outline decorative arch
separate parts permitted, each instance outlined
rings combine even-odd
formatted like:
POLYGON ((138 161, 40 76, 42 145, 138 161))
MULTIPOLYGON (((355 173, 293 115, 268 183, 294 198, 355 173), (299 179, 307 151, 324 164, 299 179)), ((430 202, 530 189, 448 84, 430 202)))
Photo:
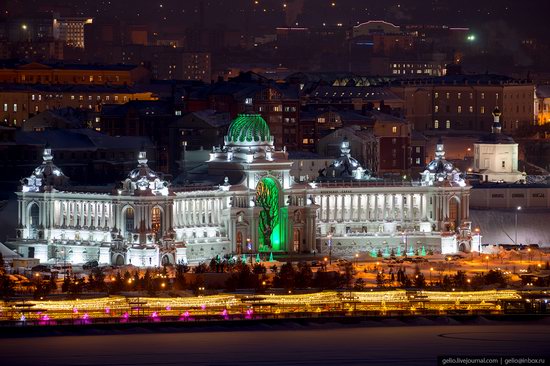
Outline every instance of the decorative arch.
POLYGON ((174 258, 172 254, 167 253, 167 254, 162 255, 161 260, 161 264, 162 266, 173 265, 175 264, 174 258))
POLYGON ((122 212, 122 216, 124 220, 123 225, 124 231, 127 233, 131 233, 135 231, 135 210, 133 206, 129 205, 123 207, 122 212))
POLYGON ((451 231, 457 230, 455 229, 458 228, 460 224, 460 200, 458 197, 453 195, 453 196, 449 198, 448 203, 448 220, 449 222, 453 227, 451 231))
POLYGON ((163 237, 162 236, 165 216, 164 218, 164 209, 159 205, 155 205, 155 206, 151 208, 151 230, 156 234, 157 238, 163 237))
POLYGON ((119 253, 115 253, 112 257, 112 264, 116 266, 121 266, 125 265, 125 259, 123 255, 119 253))
POLYGON ((37 202, 36 201, 32 201, 27 207, 28 227, 32 229, 37 229, 40 225, 40 208, 37 202))
POLYGON ((297 228, 294 228, 293 233, 293 251, 295 252, 299 252, 300 250, 300 245, 302 236, 301 233, 301 229, 297 228))
POLYGON ((237 231, 236 240, 236 250, 237 254, 242 254, 243 252, 243 236, 241 230, 237 231))

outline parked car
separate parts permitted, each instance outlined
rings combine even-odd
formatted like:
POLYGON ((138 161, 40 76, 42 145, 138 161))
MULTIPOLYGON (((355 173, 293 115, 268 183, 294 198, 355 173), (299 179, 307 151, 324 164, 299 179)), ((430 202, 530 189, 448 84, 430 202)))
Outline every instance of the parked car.
POLYGON ((85 270, 89 270, 95 268, 97 268, 99 266, 98 261, 94 260, 92 261, 87 262, 81 267, 85 270))
POLYGON ((347 261, 349 260, 343 259, 339 259, 334 262, 339 266, 344 265, 351 262, 347 261))

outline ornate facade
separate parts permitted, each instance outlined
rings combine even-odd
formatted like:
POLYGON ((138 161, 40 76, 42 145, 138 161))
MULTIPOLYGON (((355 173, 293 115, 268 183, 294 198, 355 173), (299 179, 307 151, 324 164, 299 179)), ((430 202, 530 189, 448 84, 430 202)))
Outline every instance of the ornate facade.
POLYGON ((174 187, 148 166, 145 152, 139 152, 137 168, 130 172, 125 180, 114 187, 73 187, 54 164, 51 149, 44 149, 43 163, 30 176, 22 180, 21 190, 17 194, 19 203, 17 238, 7 243, 25 257, 36 257, 43 261, 62 261, 81 263, 92 260, 117 265, 155 266, 182 261, 196 263, 218 256, 279 252, 331 252, 336 255, 351 256, 358 252, 377 250, 412 253, 421 249, 447 253, 470 250, 469 196, 470 190, 457 170, 444 159, 443 144, 439 144, 435 160, 429 164, 420 181, 406 182, 389 182, 375 178, 349 154, 349 141, 342 142, 342 155, 314 182, 296 183, 289 174, 292 165, 285 148, 277 150, 266 122, 259 115, 241 115, 231 124, 223 146, 212 148, 205 181, 186 186, 174 187))

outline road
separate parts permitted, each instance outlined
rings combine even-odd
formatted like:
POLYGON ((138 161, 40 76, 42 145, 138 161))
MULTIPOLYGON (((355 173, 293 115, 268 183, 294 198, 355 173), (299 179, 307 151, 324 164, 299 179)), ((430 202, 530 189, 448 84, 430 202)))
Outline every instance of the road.
MULTIPOLYGON (((382 326, 378 323, 352 327, 287 324, 275 327, 233 331, 211 329, 191 332, 100 335, 60 336, 31 338, 1 339, 0 352, 4 365, 186 365, 390 365, 435 365, 437 355, 478 355, 483 356, 506 355, 550 356, 550 351, 547 347, 550 337, 548 322, 503 324, 483 321, 473 325, 440 325, 432 322, 428 325, 405 325, 394 320, 382 326)), ((431 321, 418 319, 419 324, 431 321)))

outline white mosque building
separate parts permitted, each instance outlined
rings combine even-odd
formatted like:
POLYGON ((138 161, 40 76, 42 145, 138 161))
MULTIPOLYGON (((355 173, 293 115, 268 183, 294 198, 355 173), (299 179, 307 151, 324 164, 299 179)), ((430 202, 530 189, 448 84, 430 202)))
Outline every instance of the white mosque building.
POLYGON ((472 245, 469 217, 470 186, 465 183, 461 175, 445 157, 443 143, 438 144, 435 158, 427 167, 420 181, 389 182, 372 177, 370 172, 350 156, 349 142, 342 141, 341 156, 332 163, 314 183, 296 183, 290 174, 292 163, 285 148, 277 150, 267 125, 260 115, 244 114, 232 121, 223 146, 212 149, 203 181, 185 186, 172 186, 148 166, 145 152, 139 152, 136 168, 115 189, 71 186, 67 177, 54 165, 52 151, 46 146, 42 164, 27 178, 23 179, 18 196, 18 224, 15 239, 6 243, 24 257, 39 258, 41 262, 67 261, 73 263, 82 263, 93 260, 114 265, 156 266, 179 262, 199 263, 217 256, 265 253, 325 253, 329 251, 338 256, 353 256, 356 252, 391 251, 402 254, 428 250, 440 253, 476 250, 472 245))
POLYGON ((501 112, 497 107, 493 112, 494 120, 490 134, 484 135, 479 141, 474 144, 474 162, 473 173, 479 176, 481 181, 486 182, 509 183, 517 183, 524 182, 526 178, 526 174, 518 170, 518 144, 509 136, 502 133, 502 127, 500 121, 501 112))

